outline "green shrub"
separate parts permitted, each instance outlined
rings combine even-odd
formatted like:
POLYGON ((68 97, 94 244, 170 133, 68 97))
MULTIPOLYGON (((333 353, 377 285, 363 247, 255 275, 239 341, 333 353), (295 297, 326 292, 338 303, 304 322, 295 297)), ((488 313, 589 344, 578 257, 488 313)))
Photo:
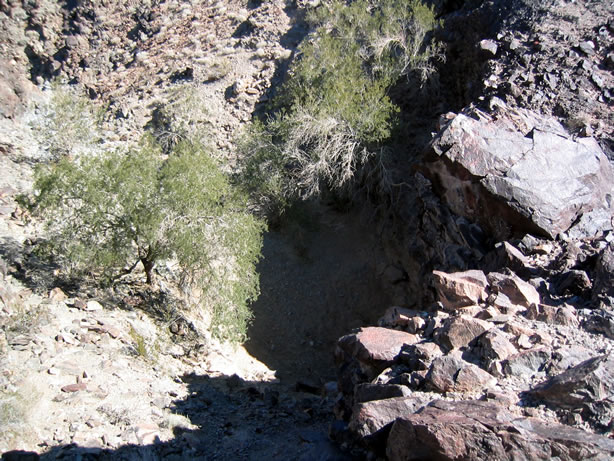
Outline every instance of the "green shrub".
POLYGON ((175 145, 169 156, 162 155, 161 149, 151 137, 145 137, 139 146, 127 152, 110 151, 98 156, 84 156, 73 159, 65 157, 53 164, 39 167, 35 176, 35 206, 46 220, 49 235, 47 243, 53 253, 78 269, 100 274, 103 280, 110 281, 134 269, 141 263, 148 283, 153 283, 156 263, 163 260, 176 259, 182 269, 178 279, 183 287, 198 287, 201 304, 212 311, 214 334, 223 339, 243 341, 251 314, 246 303, 258 296, 258 278, 255 266, 260 256, 263 224, 246 211, 246 198, 232 186, 204 147, 183 140, 175 145))
POLYGON ((437 51, 425 45, 425 37, 437 24, 432 10, 416 0, 328 0, 310 12, 309 19, 314 29, 309 39, 300 46, 298 57, 289 70, 289 77, 273 103, 275 115, 253 133, 261 139, 242 144, 247 174, 250 178, 259 169, 252 164, 263 163, 261 174, 273 172, 273 183, 265 176, 259 196, 266 195, 273 185, 276 193, 307 197, 319 194, 323 187, 332 190, 341 190, 348 186, 359 171, 387 144, 396 125, 399 109, 389 97, 390 89, 404 77, 417 76, 421 83, 431 70, 430 62, 437 51))

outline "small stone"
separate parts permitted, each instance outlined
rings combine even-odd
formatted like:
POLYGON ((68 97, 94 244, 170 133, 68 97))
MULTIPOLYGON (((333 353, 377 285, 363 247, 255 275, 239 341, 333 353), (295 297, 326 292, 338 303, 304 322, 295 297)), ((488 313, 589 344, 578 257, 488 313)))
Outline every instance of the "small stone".
POLYGON ((76 383, 67 385, 62 387, 61 390, 62 392, 71 393, 86 390, 87 386, 85 382, 79 382, 81 383, 76 383))
POLYGON ((595 54, 595 46, 594 42, 590 41, 583 41, 585 42, 581 42, 579 46, 581 51, 586 54, 586 55, 591 56, 595 54))
POLYGON ((54 302, 61 302, 66 300, 67 299, 67 295, 58 287, 56 287, 51 290, 49 294, 49 299, 54 302))
POLYGON ((479 42, 479 46, 481 50, 486 52, 490 55, 492 56, 496 56, 498 49, 498 47, 495 41, 486 39, 479 42))
POLYGON ((110 336, 114 339, 117 339, 120 335, 121 333, 119 329, 115 327, 106 327, 106 330, 109 335, 110 336))
POLYGON ((87 306, 87 305, 83 300, 79 299, 75 299, 72 305, 76 308, 82 310, 86 310, 87 306))
POLYGON ((147 423, 138 425, 134 428, 136 437, 140 445, 150 445, 158 441, 160 437, 159 428, 156 424, 151 424, 147 423))
POLYGON ((93 300, 91 300, 87 302, 86 306, 86 310, 89 311, 99 311, 103 309, 102 305, 97 301, 93 300))

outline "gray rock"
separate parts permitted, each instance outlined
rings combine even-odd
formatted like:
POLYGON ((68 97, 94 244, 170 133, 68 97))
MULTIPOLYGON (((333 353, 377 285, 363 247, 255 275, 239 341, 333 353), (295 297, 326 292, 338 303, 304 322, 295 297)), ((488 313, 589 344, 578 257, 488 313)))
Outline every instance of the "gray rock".
POLYGON ((582 327, 587 331, 602 334, 610 339, 614 339, 614 314, 605 310, 601 310, 591 314, 582 324, 582 327))
POLYGON ((531 390, 529 394, 538 399, 562 408, 575 409, 583 408, 586 404, 593 404, 605 400, 612 400, 614 396, 614 355, 601 355, 590 359, 551 378, 531 390))
POLYGON ((496 56, 498 50, 498 46, 494 40, 490 40, 486 39, 479 42, 479 48, 483 51, 487 53, 491 56, 496 56))
POLYGON ((582 346, 565 346, 557 349, 552 354, 551 362, 548 365, 548 374, 551 375, 560 373, 581 363, 592 358, 594 352, 587 348, 582 346))
POLYGON ((399 362, 407 366, 411 371, 422 370, 427 370, 434 359, 443 355, 443 352, 438 344, 434 342, 424 342, 421 343, 404 347, 399 356, 399 362))
POLYGON ((582 52, 589 56, 591 56, 595 54, 595 45, 593 41, 584 41, 580 43, 579 47, 582 52))
POLYGON ((544 370, 551 357, 551 350, 545 346, 524 351, 514 355, 505 360, 503 364, 503 370, 506 375, 519 377, 532 375, 536 373, 544 370))
POLYGON ((591 138, 571 139, 555 119, 522 110, 513 111, 508 109, 508 115, 494 120, 481 113, 476 113, 477 119, 460 114, 447 124, 432 141, 427 151, 427 163, 422 170, 439 185, 439 192, 449 207, 456 213, 478 222, 502 240, 516 233, 536 233, 552 237, 565 232, 585 213, 598 209, 611 209, 606 197, 612 194, 614 174, 611 166, 597 142, 591 138))
POLYGON ((614 298, 614 248, 612 244, 608 244, 599 256, 596 266, 594 276, 594 282, 592 292, 592 297, 593 301, 604 301, 610 306, 612 302, 612 298, 614 298))

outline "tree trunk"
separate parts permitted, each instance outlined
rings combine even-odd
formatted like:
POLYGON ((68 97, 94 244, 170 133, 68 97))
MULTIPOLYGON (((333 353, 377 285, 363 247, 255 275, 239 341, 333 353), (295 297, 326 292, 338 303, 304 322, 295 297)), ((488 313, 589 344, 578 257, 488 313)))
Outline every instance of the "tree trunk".
POLYGON ((146 276, 146 282, 148 285, 152 285, 154 276, 153 272, 154 264, 155 266, 154 261, 144 258, 142 258, 141 261, 143 265, 146 276))

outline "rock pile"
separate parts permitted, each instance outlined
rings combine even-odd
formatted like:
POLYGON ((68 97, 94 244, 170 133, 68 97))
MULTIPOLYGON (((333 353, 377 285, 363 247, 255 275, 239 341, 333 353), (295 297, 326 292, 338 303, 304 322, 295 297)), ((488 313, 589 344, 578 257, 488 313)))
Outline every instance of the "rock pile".
POLYGON ((527 236, 522 243, 524 253, 510 242, 502 242, 487 258, 490 271, 472 270, 451 273, 433 271, 432 286, 438 302, 421 310, 391 306, 376 327, 366 327, 339 339, 336 352, 339 374, 339 387, 344 397, 336 404, 336 416, 347 423, 346 438, 393 460, 426 459, 515 459, 521 452, 527 459, 551 459, 554 455, 566 459, 608 459, 614 455, 614 442, 598 434, 610 432, 614 426, 614 410, 611 390, 614 384, 610 363, 614 352, 614 343, 607 335, 595 334, 597 321, 611 314, 589 303, 598 294, 590 288, 596 272, 585 273, 566 260, 606 259, 612 250, 603 239, 581 249, 570 244, 565 251, 559 243, 527 236), (521 278, 510 267, 525 275, 521 278))

